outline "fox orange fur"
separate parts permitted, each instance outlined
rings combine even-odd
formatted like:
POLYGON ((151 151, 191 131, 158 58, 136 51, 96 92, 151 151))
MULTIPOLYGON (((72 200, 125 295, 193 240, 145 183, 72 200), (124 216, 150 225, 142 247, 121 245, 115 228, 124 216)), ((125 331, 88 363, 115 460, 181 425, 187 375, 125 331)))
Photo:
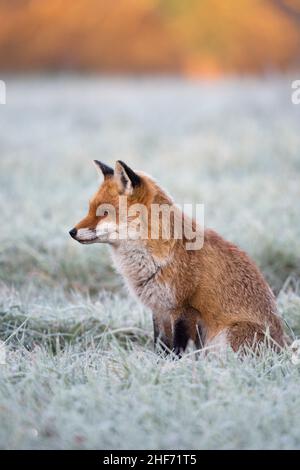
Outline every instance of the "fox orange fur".
MULTIPOLYGON (((266 330, 277 348, 284 345, 284 336, 281 321, 278 316, 274 295, 257 267, 248 255, 210 229, 204 230, 204 244, 200 250, 187 250, 185 246, 186 239, 171 238, 167 240, 161 236, 157 239, 131 239, 119 240, 117 236, 121 225, 112 221, 108 210, 99 215, 96 210, 101 204, 113 205, 118 216, 118 203, 120 195, 126 196, 128 207, 136 203, 145 205, 151 215, 151 204, 166 204, 172 206, 173 202, 169 195, 151 178, 143 173, 134 171, 121 161, 116 161, 115 170, 95 160, 96 167, 104 176, 104 181, 91 200, 88 215, 70 231, 70 235, 81 243, 109 243, 112 249, 112 255, 117 268, 124 278, 131 291, 153 312, 154 334, 155 343, 159 342, 167 349, 179 354, 185 349, 190 338, 196 345, 204 347, 217 346, 222 347, 230 345, 234 351, 255 346, 265 339, 266 330)), ((133 221, 132 217, 127 220, 129 224, 133 221)))

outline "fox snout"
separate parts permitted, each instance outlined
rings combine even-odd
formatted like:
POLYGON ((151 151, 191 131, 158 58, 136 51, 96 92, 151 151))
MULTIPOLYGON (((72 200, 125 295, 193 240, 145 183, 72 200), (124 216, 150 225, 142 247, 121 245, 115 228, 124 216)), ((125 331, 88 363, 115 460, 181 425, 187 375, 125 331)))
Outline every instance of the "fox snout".
POLYGON ((96 231, 95 229, 87 228, 81 228, 73 227, 69 232, 70 235, 73 239, 82 244, 89 244, 99 242, 96 231))
POLYGON ((75 239, 76 239, 77 231, 77 229, 76 228, 72 228, 69 232, 70 236, 75 239))

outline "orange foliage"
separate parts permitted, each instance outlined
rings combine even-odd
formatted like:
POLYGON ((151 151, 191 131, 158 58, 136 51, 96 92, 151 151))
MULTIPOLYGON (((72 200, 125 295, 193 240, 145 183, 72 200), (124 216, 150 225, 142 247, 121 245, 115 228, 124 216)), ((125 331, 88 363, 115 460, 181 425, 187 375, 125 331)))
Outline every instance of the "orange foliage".
POLYGON ((56 70, 61 69, 92 70, 112 73, 169 72, 216 75, 226 72, 260 72, 272 69, 284 69, 296 63, 299 57, 300 32, 296 22, 282 9, 276 7, 271 0, 0 0, 0 70, 56 70))

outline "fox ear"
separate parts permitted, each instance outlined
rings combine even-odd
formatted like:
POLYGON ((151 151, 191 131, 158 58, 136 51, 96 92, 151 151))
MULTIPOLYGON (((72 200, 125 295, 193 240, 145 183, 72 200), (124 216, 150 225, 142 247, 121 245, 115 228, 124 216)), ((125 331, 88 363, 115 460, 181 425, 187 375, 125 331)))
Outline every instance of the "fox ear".
POLYGON ((141 183, 141 177, 137 174, 122 161, 118 159, 115 166, 115 171, 114 173, 116 178, 120 193, 123 194, 131 195, 136 187, 138 187, 141 183))
POLYGON ((93 161, 97 170, 97 171, 99 174, 104 176, 104 178, 113 176, 114 175, 114 171, 113 168, 112 168, 97 160, 95 160, 93 161))

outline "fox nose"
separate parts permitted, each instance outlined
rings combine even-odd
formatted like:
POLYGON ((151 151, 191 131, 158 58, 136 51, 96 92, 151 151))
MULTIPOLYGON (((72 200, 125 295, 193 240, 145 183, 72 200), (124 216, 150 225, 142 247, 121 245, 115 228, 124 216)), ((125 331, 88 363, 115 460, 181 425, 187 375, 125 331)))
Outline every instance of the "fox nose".
POLYGON ((77 233, 77 229, 75 228, 74 228, 70 230, 69 233, 72 238, 75 238, 77 233))

